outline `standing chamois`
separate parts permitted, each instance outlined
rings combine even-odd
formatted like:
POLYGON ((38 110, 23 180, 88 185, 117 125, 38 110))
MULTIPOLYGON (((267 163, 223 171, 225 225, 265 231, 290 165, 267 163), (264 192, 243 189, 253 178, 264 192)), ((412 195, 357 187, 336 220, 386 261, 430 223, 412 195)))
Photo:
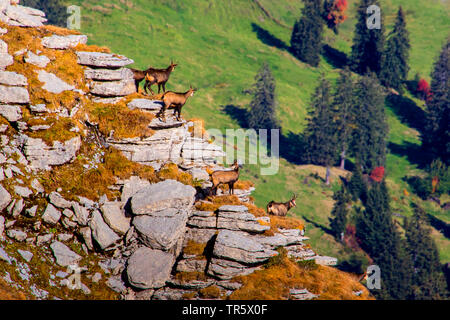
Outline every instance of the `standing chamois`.
POLYGON ((136 92, 139 92, 139 86, 140 82, 144 80, 145 79, 147 70, 142 71, 137 69, 129 68, 133 73, 133 77, 135 82, 136 90, 136 92))
POLYGON ((277 216, 286 216, 288 211, 292 208, 296 206, 296 201, 297 196, 294 194, 292 198, 292 199, 287 202, 283 203, 280 203, 272 201, 268 203, 267 208, 267 213, 270 214, 277 216))
POLYGON ((176 114, 177 121, 181 121, 181 109, 184 105, 189 97, 193 96, 197 89, 193 89, 191 85, 190 88, 187 92, 183 93, 178 93, 170 91, 166 92, 162 97, 163 105, 159 113, 160 119, 165 122, 166 120, 165 115, 165 111, 168 109, 174 108, 174 115, 176 114))
POLYGON ((229 188, 230 195, 235 193, 234 192, 234 185, 239 178, 239 170, 240 166, 237 161, 238 160, 235 160, 232 166, 232 170, 230 171, 216 171, 211 174, 212 180, 213 185, 210 191, 210 195, 214 194, 215 196, 217 193, 217 187, 221 184, 228 184, 229 188))
POLYGON ((158 86, 158 94, 160 93, 161 85, 163 89, 163 92, 167 92, 165 86, 172 72, 178 64, 174 64, 171 60, 171 65, 165 69, 158 69, 150 68, 145 71, 145 83, 144 88, 146 93, 148 94, 148 88, 153 96, 155 94, 151 88, 152 84, 157 84, 158 86))

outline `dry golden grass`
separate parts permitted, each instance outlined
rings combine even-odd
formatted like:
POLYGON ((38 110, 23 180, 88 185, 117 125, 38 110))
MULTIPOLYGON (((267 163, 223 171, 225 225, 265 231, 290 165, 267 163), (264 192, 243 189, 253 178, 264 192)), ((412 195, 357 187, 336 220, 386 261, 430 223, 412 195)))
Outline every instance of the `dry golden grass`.
POLYGON ((207 281, 208 279, 204 272, 179 272, 175 274, 175 279, 181 282, 182 283, 186 283, 197 280, 198 281, 207 281))
POLYGON ((83 167, 93 155, 98 151, 98 147, 93 144, 83 144, 79 154, 75 160, 71 163, 56 167, 52 171, 44 172, 40 179, 47 193, 54 191, 59 188, 63 189, 63 196, 71 200, 75 200, 77 196, 83 196, 96 201, 105 193, 109 199, 113 199, 118 196, 118 192, 107 188, 116 182, 116 176, 122 179, 127 179, 132 175, 136 175, 151 182, 155 182, 159 181, 152 167, 143 165, 130 161, 114 148, 106 149, 103 163, 97 164, 97 168, 88 170, 83 167))
POLYGON ((194 137, 199 138, 208 139, 208 136, 205 128, 205 124, 203 119, 195 118, 193 118, 188 121, 195 123, 194 124, 194 126, 189 127, 189 130, 188 130, 194 137))
POLYGON ((305 288, 312 293, 321 295, 318 299, 323 300, 366 300, 371 298, 367 289, 357 281, 357 277, 331 267, 321 266, 312 269, 302 267, 297 263, 284 256, 280 260, 280 262, 246 276, 236 277, 234 280, 243 284, 241 288, 237 290, 230 295, 229 299, 234 300, 282 300, 289 299, 289 290, 294 288, 301 289, 305 288), (354 295, 353 292, 363 290, 363 294, 359 297, 354 295))
POLYGON ((195 182, 190 174, 179 169, 177 165, 173 163, 169 163, 169 164, 164 165, 158 173, 158 176, 160 180, 165 180, 170 179, 175 180, 187 185, 195 186, 195 182))
POLYGON ((183 249, 183 253, 190 255, 196 255, 200 257, 202 257, 204 256, 204 252, 206 247, 206 243, 198 243, 194 241, 190 240, 189 240, 186 245, 183 249))
POLYGON ((102 47, 94 45, 78 44, 74 49, 77 51, 92 52, 111 53, 111 50, 107 47, 102 47))
POLYGON ((139 110, 130 110, 123 101, 116 104, 108 104, 89 102, 85 102, 84 110, 88 113, 90 122, 98 123, 100 133, 106 136, 109 136, 110 132, 113 131, 113 137, 117 139, 138 137, 143 138, 151 136, 154 132, 148 126, 154 118, 153 114, 139 110))
POLYGON ((17 290, 18 289, 13 288, 7 284, 4 280, 0 278, 0 300, 26 300, 26 299, 25 295, 17 290))
POLYGON ((204 288, 198 291, 200 297, 204 299, 218 299, 222 297, 223 296, 223 292, 220 288, 215 285, 213 285, 206 288, 204 288))
POLYGON ((42 139, 45 143, 51 146, 55 140, 56 141, 64 142, 73 138, 77 136, 78 134, 70 130, 78 125, 74 121, 69 118, 63 118, 57 119, 53 117, 49 117, 45 120, 41 119, 31 119, 26 123, 30 126, 45 124, 51 126, 49 129, 36 131, 27 133, 29 134, 27 135, 33 138, 38 138, 42 139))

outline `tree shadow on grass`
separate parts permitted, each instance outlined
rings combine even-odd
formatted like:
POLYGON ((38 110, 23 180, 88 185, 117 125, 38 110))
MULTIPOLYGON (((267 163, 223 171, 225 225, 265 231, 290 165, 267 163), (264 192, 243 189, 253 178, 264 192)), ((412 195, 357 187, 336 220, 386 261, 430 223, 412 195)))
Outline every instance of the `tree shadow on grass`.
POLYGON ((413 143, 408 142, 404 142, 402 145, 390 142, 389 142, 387 147, 390 151, 390 153, 395 154, 402 157, 406 156, 409 162, 417 164, 420 168, 424 168, 431 160, 431 156, 426 152, 424 152, 421 146, 413 143))
POLYGON ((315 227, 320 229, 326 233, 334 237, 333 233, 331 229, 324 226, 303 215, 303 219, 307 222, 311 224, 315 227))
POLYGON ((430 214, 427 214, 430 225, 440 232, 448 239, 450 239, 450 224, 447 223, 430 214))
POLYGON ((269 46, 275 47, 279 49, 289 51, 289 46, 288 46, 281 40, 272 34, 268 31, 258 25, 254 23, 251 24, 253 30, 256 34, 259 40, 263 42, 265 44, 269 46))
MULTIPOLYGON (((303 158, 304 148, 303 136, 300 134, 296 134, 290 131, 285 134, 283 131, 281 131, 279 145, 279 155, 290 163, 299 165, 300 164, 304 164, 302 161, 303 158)), ((228 105, 222 106, 222 111, 229 115, 232 119, 236 121, 241 128, 245 129, 249 129, 247 120, 248 116, 248 111, 244 108, 234 105, 228 105)), ((269 138, 268 144, 269 152, 271 144, 269 138)))
POLYGON ((400 119, 404 123, 410 127, 414 128, 420 132, 423 130, 425 123, 425 119, 426 115, 424 110, 419 107, 414 101, 406 97, 398 95, 391 94, 386 97, 386 103, 400 119))
POLYGON ((343 68, 348 65, 348 59, 346 54, 334 48, 333 48, 327 44, 325 44, 322 48, 322 55, 325 60, 331 65, 335 68, 343 68))

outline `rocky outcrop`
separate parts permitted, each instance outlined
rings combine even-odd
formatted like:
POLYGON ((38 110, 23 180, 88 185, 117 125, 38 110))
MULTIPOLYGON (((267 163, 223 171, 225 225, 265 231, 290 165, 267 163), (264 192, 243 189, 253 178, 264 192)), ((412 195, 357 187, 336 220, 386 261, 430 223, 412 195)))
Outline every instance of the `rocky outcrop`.
POLYGON ((42 139, 36 139, 25 136, 24 153, 31 165, 32 169, 50 170, 50 166, 59 165, 66 163, 74 158, 81 145, 81 141, 80 137, 75 137, 62 143, 56 140, 50 148, 42 139))
POLYGON ((47 20, 45 17, 45 13, 39 10, 31 8, 18 5, 14 5, 10 3, 10 0, 0 0, 0 21, 12 26, 31 27, 39 27, 43 25, 47 20))
POLYGON ((41 41, 43 46, 50 49, 66 49, 70 48, 75 47, 80 44, 86 44, 87 42, 87 36, 83 35, 71 35, 65 36, 51 35, 53 36, 43 38, 41 41))

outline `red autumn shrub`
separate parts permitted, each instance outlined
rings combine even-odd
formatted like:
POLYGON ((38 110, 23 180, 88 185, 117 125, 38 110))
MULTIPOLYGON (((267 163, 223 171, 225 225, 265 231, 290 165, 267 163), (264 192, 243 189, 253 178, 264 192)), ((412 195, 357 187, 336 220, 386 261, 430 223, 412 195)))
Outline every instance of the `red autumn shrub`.
POLYGON ((381 182, 384 176, 385 172, 385 171, 384 167, 380 166, 381 167, 376 167, 372 172, 370 176, 371 179, 377 182, 381 182))
POLYGON ((334 0, 334 2, 328 6, 328 12, 326 16, 329 25, 334 26, 336 26, 344 22, 347 18, 347 17, 345 13, 346 10, 348 5, 347 0, 334 0))
POLYGON ((426 80, 422 78, 422 79, 419 80, 417 87, 417 91, 421 96, 421 98, 428 101, 430 100, 432 95, 430 86, 426 80))

